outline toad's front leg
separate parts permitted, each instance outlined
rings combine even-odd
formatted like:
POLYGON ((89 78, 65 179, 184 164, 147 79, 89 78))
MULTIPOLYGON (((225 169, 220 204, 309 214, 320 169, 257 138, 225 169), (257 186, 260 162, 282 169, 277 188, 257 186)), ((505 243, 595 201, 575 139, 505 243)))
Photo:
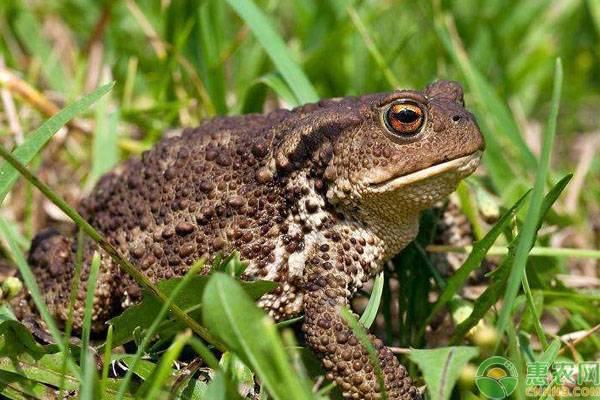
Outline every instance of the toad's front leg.
MULTIPOLYGON (((342 390, 344 397, 356 399, 377 399, 382 398, 380 389, 373 366, 369 360, 367 350, 359 341, 340 314, 340 308, 348 305, 347 278, 328 263, 322 265, 307 265, 307 272, 305 282, 304 305, 305 321, 302 328, 305 333, 308 345, 317 353, 327 371, 328 379, 335 380, 342 390)), ((388 399, 419 399, 420 395, 417 389, 413 386, 405 368, 398 361, 391 351, 372 335, 368 336, 378 352, 379 360, 383 374, 388 399)))

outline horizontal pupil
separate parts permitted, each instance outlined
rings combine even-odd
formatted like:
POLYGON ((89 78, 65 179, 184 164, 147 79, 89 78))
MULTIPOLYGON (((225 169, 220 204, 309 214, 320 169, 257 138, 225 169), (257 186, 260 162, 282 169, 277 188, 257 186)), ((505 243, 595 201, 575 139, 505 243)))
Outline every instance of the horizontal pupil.
POLYGON ((402 123, 407 124, 414 123, 419 117, 419 115, 414 111, 406 108, 401 110, 395 115, 396 119, 402 123))

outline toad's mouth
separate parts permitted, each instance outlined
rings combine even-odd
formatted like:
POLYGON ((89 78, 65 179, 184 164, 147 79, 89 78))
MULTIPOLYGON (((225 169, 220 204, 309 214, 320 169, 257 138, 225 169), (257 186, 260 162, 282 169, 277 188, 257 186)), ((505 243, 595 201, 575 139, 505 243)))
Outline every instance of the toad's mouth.
POLYGON ((424 169, 404 175, 392 177, 379 182, 375 182, 368 184, 372 191, 377 192, 385 192, 398 189, 409 185, 413 183, 418 182, 447 173, 454 173, 459 180, 473 173, 479 164, 482 154, 480 149, 469 155, 433 165, 424 169))

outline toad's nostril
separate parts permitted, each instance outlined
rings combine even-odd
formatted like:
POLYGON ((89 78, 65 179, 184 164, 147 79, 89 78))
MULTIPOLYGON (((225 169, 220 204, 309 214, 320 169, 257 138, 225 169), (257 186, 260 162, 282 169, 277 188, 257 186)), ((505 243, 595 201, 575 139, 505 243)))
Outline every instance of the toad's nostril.
POLYGON ((461 116, 457 114, 458 115, 454 115, 452 118, 452 120, 455 122, 459 122, 457 121, 461 120, 462 117, 461 116))

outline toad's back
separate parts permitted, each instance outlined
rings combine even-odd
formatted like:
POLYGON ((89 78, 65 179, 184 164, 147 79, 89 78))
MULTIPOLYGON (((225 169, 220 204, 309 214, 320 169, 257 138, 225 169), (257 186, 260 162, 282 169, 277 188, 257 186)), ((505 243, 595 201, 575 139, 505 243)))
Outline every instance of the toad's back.
POLYGON ((256 171, 264 167, 269 146, 273 136, 264 118, 256 117, 236 118, 219 120, 195 130, 186 130, 181 136, 164 140, 143 155, 141 159, 129 162, 120 174, 112 174, 105 176, 90 195, 82 203, 82 212, 94 226, 107 236, 154 280, 183 274, 192 263, 200 257, 221 250, 227 251, 234 247, 250 259, 249 247, 256 245, 262 231, 280 219, 286 211, 279 200, 276 182, 272 181, 260 185, 256 179, 256 171))
MULTIPOLYGON (((264 277, 281 282, 288 278, 286 260, 277 255, 277 244, 282 242, 278 236, 287 234, 285 222, 297 208, 294 203, 299 194, 288 186, 289 179, 296 177, 294 173, 271 174, 273 147, 294 130, 296 121, 310 120, 315 111, 325 109, 331 105, 344 106, 357 103, 361 98, 346 98, 339 100, 326 100, 291 110, 278 110, 269 114, 214 118, 194 129, 185 129, 181 135, 162 140, 138 159, 131 159, 112 172, 103 176, 89 195, 80 202, 79 210, 84 218, 147 275, 153 282, 184 274, 196 260, 222 252, 226 254, 235 249, 250 263, 245 278, 250 279, 264 277)), ((76 238, 66 238, 53 231, 44 231, 32 243, 30 260, 42 288, 47 295, 49 306, 61 322, 66 319, 65 301, 68 297, 76 238)), ((115 265, 106 254, 102 254, 104 263, 97 286, 95 329, 102 330, 104 321, 139 299, 141 293, 138 285, 115 265)), ((294 235, 282 239, 290 253, 300 246, 304 238, 294 235)), ((90 255, 97 247, 86 238, 85 251, 90 255)))

